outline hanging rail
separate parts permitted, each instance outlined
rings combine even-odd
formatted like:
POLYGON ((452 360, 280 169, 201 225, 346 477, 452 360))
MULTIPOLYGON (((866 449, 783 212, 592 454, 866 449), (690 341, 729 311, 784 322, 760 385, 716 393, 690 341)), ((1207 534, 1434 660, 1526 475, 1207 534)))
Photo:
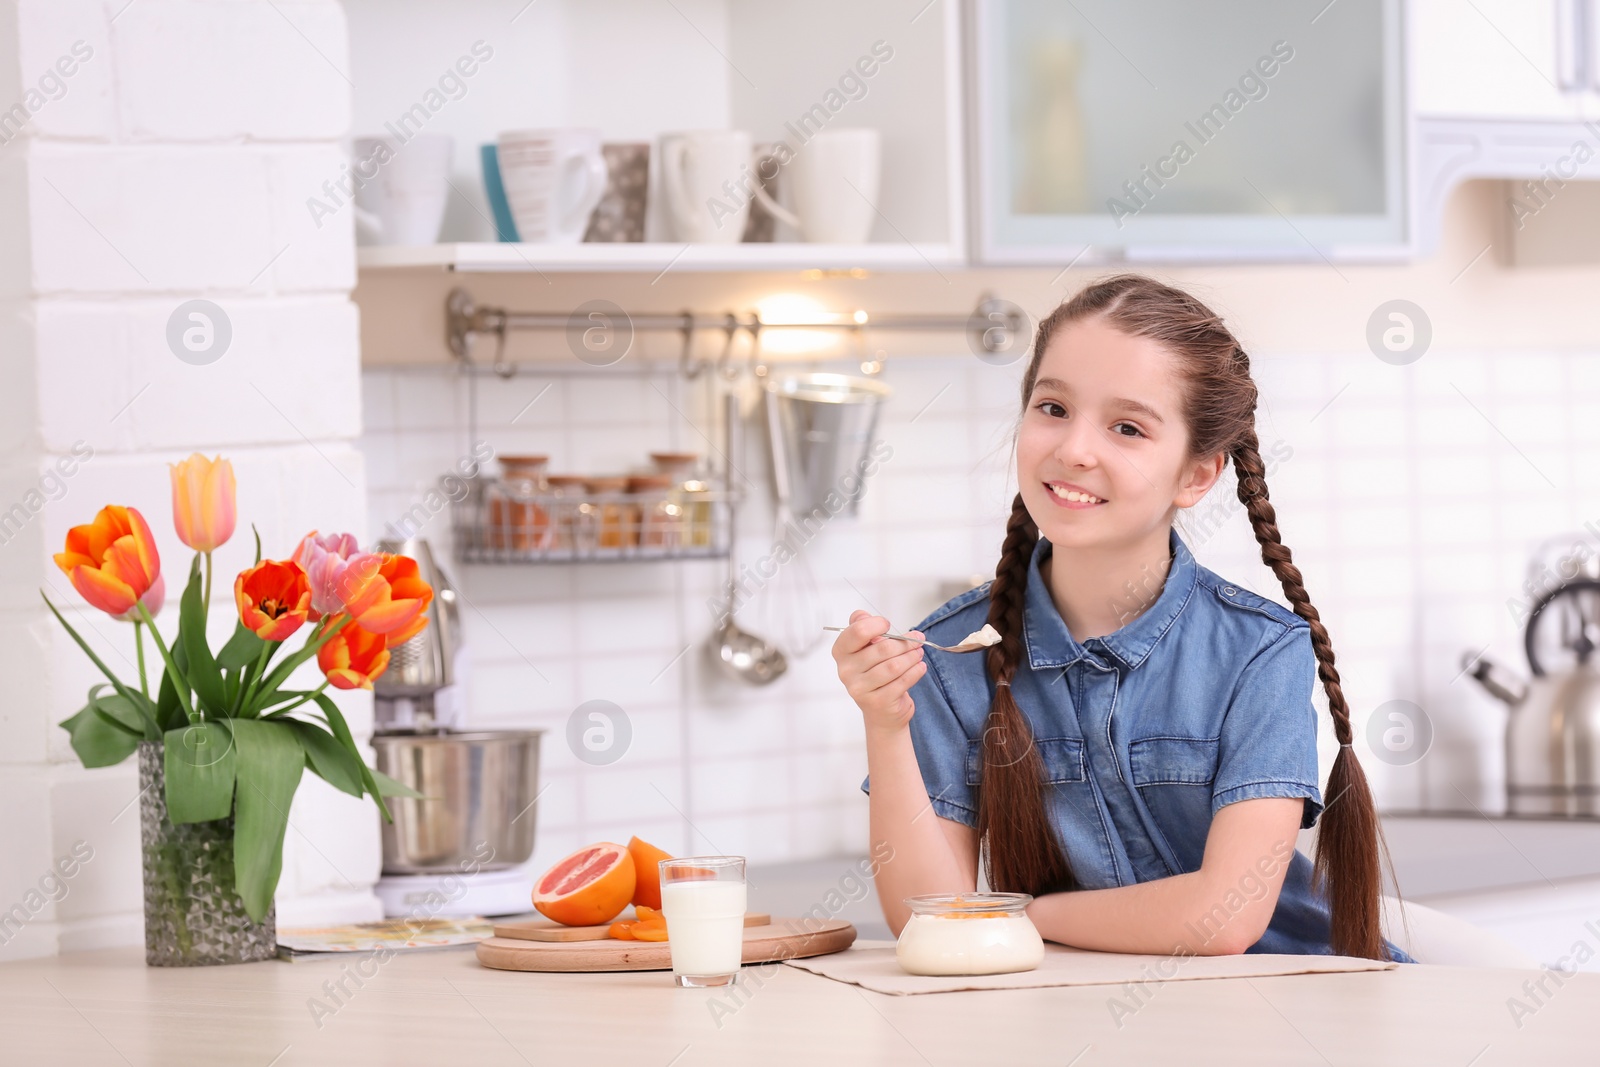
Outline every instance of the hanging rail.
MULTIPOLYGON (((621 315, 629 330, 667 330, 681 332, 684 342, 682 362, 685 375, 695 378, 711 360, 689 361, 689 348, 695 330, 722 330, 727 337, 721 361, 725 363, 735 334, 744 329, 757 341, 762 331, 780 329, 839 329, 861 334, 866 330, 936 331, 957 330, 967 333, 973 352, 992 355, 1007 352, 1028 339, 1029 323, 1020 306, 995 297, 984 297, 970 315, 907 314, 870 316, 864 309, 806 322, 765 322, 756 311, 742 317, 731 312, 717 314, 692 312, 631 314, 610 304, 611 311, 594 310, 592 315, 621 315)), ((582 307, 572 313, 510 311, 502 307, 478 306, 464 289, 456 288, 447 297, 447 339, 451 352, 465 364, 472 365, 472 344, 479 335, 495 336, 498 346, 493 364, 495 372, 507 377, 514 370, 503 361, 505 334, 514 330, 585 330, 591 327, 582 307)), ((607 318, 602 328, 616 328, 607 318)))

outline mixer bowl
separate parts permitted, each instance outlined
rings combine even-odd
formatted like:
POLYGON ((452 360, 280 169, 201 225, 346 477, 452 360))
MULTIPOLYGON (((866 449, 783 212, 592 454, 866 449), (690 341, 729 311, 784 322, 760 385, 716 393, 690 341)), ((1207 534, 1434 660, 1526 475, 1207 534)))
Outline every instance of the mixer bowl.
POLYGON ((384 875, 459 873, 469 861, 484 870, 508 869, 527 861, 534 848, 539 769, 539 744, 543 729, 417 734, 380 734, 373 737, 377 769, 422 794, 422 799, 392 797, 385 800, 394 822, 382 824, 384 875))

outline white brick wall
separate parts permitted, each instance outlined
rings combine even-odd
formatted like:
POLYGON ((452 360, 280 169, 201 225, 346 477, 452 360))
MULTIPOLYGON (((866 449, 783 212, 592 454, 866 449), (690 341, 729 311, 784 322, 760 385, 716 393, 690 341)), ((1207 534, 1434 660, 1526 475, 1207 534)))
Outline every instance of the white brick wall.
MULTIPOLYGON (((336 2, 9 0, 0 4, 0 115, 42 83, 51 88, 21 128, 0 128, 0 438, 0 512, 20 500, 80 441, 94 452, 0 547, 0 670, 9 694, 0 711, 0 810, 37 816, 0 820, 0 908, 10 908, 79 839, 95 849, 64 900, 38 913, 22 935, 0 947, 0 959, 113 943, 138 943, 142 938, 136 765, 85 771, 55 724, 78 708, 95 671, 41 606, 41 587, 69 612, 108 662, 132 679, 131 629, 84 607, 50 560, 68 529, 112 501, 141 507, 156 532, 173 604, 191 556, 171 532, 167 464, 194 450, 228 454, 238 473, 240 528, 217 556, 213 627, 219 637, 231 629, 231 578, 251 556, 250 522, 259 527, 267 554, 284 556, 309 528, 365 530, 365 464, 353 445, 361 430, 354 252, 348 212, 316 226, 304 203, 338 172, 351 109, 343 10, 336 2), (233 343, 220 360, 200 367, 178 360, 166 345, 166 321, 180 303, 198 297, 216 301, 232 322, 233 343)), ((377 918, 381 910, 371 890, 381 863, 375 811, 308 778, 293 807, 278 898, 281 923, 377 918)), ((371 699, 343 701, 357 736, 371 733, 371 699)))
MULTIPOLYGON (((1457 674, 1460 652, 1480 649, 1520 670, 1519 628, 1502 604, 1519 590, 1533 543, 1600 517, 1600 473, 1581 461, 1600 437, 1600 384, 1593 353, 1431 352, 1412 368, 1387 367, 1364 352, 1323 356, 1257 353, 1265 447, 1280 439, 1294 451, 1268 479, 1284 536, 1330 629, 1359 729, 1378 705, 1396 697, 1422 704, 1437 731, 1433 752, 1413 768, 1388 767, 1357 742, 1383 805, 1464 807, 1456 783, 1488 810, 1500 781, 1501 708, 1457 674), (1515 450, 1520 447, 1556 484, 1551 488, 1515 450)), ((839 686, 826 641, 765 689, 724 681, 703 658, 712 623, 703 606, 725 574, 722 562, 452 567, 466 598, 465 635, 471 648, 470 711, 475 726, 547 728, 535 871, 585 842, 640 835, 672 851, 709 848, 776 862, 867 850, 861 715, 839 686), (631 715, 633 746, 619 762, 599 769, 580 763, 565 744, 565 719, 581 701, 611 699, 631 715)), ((885 377, 896 389, 879 432, 895 451, 867 490, 859 519, 837 518, 807 548, 830 619, 866 605, 910 626, 939 604, 938 582, 992 571, 1014 487, 1008 446, 1021 365, 995 369, 963 356, 893 359, 885 377)), ((681 386, 667 369, 654 378, 530 376, 480 383, 481 436, 499 452, 549 452, 552 472, 602 473, 642 464, 651 449, 705 450, 704 434, 720 441, 701 389, 681 386), (512 418, 551 381, 551 391, 513 423, 512 418)), ((465 389, 447 368, 368 371, 363 374, 373 529, 405 509, 465 452, 465 389)), ((1240 509, 1208 538, 1192 523, 1188 540, 1206 566, 1281 601, 1240 509)), ((769 548, 772 515, 760 421, 749 422, 741 468, 757 481, 741 519, 741 558, 749 565, 769 548)), ((776 605, 759 597, 739 617, 755 633, 774 633, 776 605)), ((423 535, 448 545, 448 518, 440 515, 423 535)))

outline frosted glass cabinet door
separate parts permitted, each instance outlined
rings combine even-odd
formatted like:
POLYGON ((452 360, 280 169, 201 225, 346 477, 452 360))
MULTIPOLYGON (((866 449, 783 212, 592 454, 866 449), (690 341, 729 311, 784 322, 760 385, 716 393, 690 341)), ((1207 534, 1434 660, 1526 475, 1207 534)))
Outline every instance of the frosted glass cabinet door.
POLYGON ((1072 0, 976 0, 974 51, 978 251, 986 263, 1033 263, 1120 258, 1304 259, 1398 255, 1407 243, 1399 0, 1072 0))

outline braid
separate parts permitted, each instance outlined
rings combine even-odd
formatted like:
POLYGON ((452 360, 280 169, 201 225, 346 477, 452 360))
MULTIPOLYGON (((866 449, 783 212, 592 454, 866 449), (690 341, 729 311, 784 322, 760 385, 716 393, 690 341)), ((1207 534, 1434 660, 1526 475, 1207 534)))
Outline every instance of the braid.
POLYGON ((1308 623, 1319 676, 1325 690, 1339 748, 1327 784, 1328 799, 1317 841, 1314 880, 1327 888, 1330 902, 1332 947, 1336 954, 1383 959, 1389 958, 1381 934, 1379 896, 1382 884, 1379 850, 1383 842, 1370 787, 1351 746, 1353 736, 1348 705, 1342 690, 1329 635, 1306 591, 1300 570, 1293 564, 1290 551, 1282 542, 1268 494, 1256 432, 1247 426, 1230 451, 1237 475, 1237 495, 1246 509, 1265 564, 1272 569, 1294 611, 1308 623))
POLYGON ((978 836, 986 845, 986 873, 991 890, 1040 894, 1075 888, 1070 866, 1048 820, 1043 765, 1026 718, 1016 703, 1010 683, 1022 656, 1024 613, 1029 565, 1040 535, 1019 494, 1015 498, 990 595, 988 621, 1003 637, 986 652, 986 668, 996 687, 982 738, 983 772, 978 794, 978 836))

